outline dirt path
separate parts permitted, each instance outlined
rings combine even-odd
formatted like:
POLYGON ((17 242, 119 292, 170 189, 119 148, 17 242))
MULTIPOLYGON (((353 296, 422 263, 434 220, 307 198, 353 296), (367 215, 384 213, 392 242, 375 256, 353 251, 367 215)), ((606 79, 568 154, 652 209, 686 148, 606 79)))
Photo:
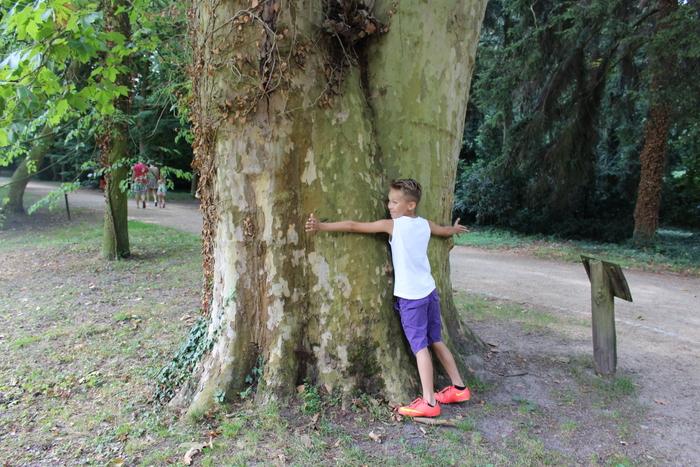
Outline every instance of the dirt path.
MULTIPOLYGON (((690 465, 700 463, 700 420, 697 415, 700 408, 700 279, 668 274, 658 274, 627 270, 626 275, 634 301, 630 303, 617 299, 615 303, 619 370, 633 374, 640 387, 639 396, 641 404, 649 409, 642 436, 663 453, 676 453, 678 465, 690 465)), ((511 302, 560 315, 590 320, 590 287, 583 265, 542 260, 509 252, 456 247, 451 254, 452 280, 454 289, 511 302)), ((591 353, 590 330, 584 327, 568 329, 571 339, 569 352, 591 353)))
MULTIPOLYGON (((668 274, 625 271, 635 303, 616 300, 616 320, 618 336, 618 364, 620 369, 635 376, 635 381, 640 385, 639 400, 648 410, 642 437, 659 451, 665 453, 679 465, 700 464, 700 402, 700 305, 700 279, 668 274)), ((500 300, 515 302, 534 309, 546 311, 580 321, 590 319, 590 286, 582 265, 542 260, 509 252, 456 247, 451 254, 452 280, 455 289, 500 300)), ((129 218, 169 226, 198 234, 201 230, 201 217, 196 202, 169 202, 167 209, 136 209, 132 200, 129 205, 129 218)), ((94 190, 81 190, 69 195, 71 206, 101 210, 104 203, 101 192, 94 190)), ((571 339, 559 352, 590 352, 590 331, 581 325, 569 331, 571 339)), ((31 194, 45 194, 57 184, 33 181, 27 189, 31 194)), ((512 347, 538 345, 531 342, 511 343, 512 347)), ((8 180, 0 178, 0 186, 8 180)))
MULTIPOLYGON (((148 204, 146 209, 140 209, 136 207, 134 200, 129 200, 128 209, 128 219, 137 220, 148 223, 153 223, 170 227, 200 235, 202 226, 201 216, 198 209, 198 201, 194 200, 188 201, 167 201, 164 209, 154 207, 152 202, 148 204)), ((69 194, 69 207, 92 209, 102 211, 104 207, 104 199, 101 191, 94 189, 82 189, 69 194)), ((27 193, 39 196, 43 196, 57 188, 59 184, 54 182, 31 181, 27 188, 27 193)), ((0 186, 4 185, 10 181, 7 177, 0 177, 0 186)))

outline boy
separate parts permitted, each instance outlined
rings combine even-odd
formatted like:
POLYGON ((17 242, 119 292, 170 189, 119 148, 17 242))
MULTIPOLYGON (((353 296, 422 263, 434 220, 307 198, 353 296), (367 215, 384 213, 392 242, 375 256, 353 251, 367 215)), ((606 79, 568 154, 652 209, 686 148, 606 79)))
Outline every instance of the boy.
POLYGON ((451 226, 440 226, 417 216, 415 211, 423 193, 420 184, 412 179, 397 179, 390 185, 388 207, 391 218, 370 222, 345 221, 328 223, 319 222, 312 213, 305 225, 306 232, 324 231, 331 232, 384 233, 389 235, 395 277, 394 292, 396 299, 396 308, 400 314, 402 327, 416 359, 422 388, 422 396, 414 400, 410 405, 398 408, 401 415, 412 417, 437 417, 440 413, 440 405, 470 400, 470 391, 463 383, 452 355, 441 339, 441 324, 439 300, 427 255, 427 247, 431 234, 447 237, 468 231, 466 227, 459 225, 459 219, 451 226), (432 358, 429 347, 434 351, 451 380, 453 384, 434 394, 432 358))

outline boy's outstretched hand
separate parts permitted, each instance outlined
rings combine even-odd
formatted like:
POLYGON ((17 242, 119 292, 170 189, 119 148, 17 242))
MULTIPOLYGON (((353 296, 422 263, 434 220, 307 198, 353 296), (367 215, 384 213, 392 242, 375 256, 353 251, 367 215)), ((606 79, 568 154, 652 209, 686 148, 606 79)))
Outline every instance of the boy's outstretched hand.
POLYGON ((454 230, 453 235, 470 232, 469 231, 469 230, 466 226, 462 225, 459 224, 461 218, 457 218, 453 226, 452 225, 453 232, 454 230))
POLYGON ((307 233, 310 232, 314 232, 319 231, 319 222, 315 217, 313 213, 311 213, 305 224, 305 230, 307 233))

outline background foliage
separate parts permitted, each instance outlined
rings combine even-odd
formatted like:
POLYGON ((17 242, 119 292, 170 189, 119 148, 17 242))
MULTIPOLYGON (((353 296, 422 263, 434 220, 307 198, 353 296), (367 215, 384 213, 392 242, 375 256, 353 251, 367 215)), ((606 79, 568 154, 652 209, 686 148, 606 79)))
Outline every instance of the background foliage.
POLYGON ((191 159, 190 137, 186 111, 186 100, 189 94, 189 81, 186 72, 189 61, 189 49, 182 44, 187 44, 186 6, 170 0, 138 0, 130 2, 127 12, 132 32, 129 38, 106 27, 104 3, 85 0, 43 0, 14 2, 3 0, 0 4, 3 32, 0 36, 0 51, 4 57, 0 62, 0 148, 0 166, 12 167, 30 150, 43 126, 52 128, 56 137, 40 167, 32 167, 32 172, 40 171, 40 178, 56 180, 85 180, 88 174, 97 170, 100 150, 95 140, 103 130, 103 122, 108 118, 127 122, 129 129, 129 153, 132 160, 140 159, 188 171, 191 159), (114 106, 116 97, 132 95, 128 114, 120 113, 114 106), (128 86, 118 85, 118 77, 124 74, 132 77, 128 86))
POLYGON ((700 87, 697 79, 700 69, 700 35, 700 14, 697 2, 682 2, 662 34, 653 35, 656 3, 625 0, 551 1, 491 0, 488 7, 477 58, 477 66, 467 118, 457 191, 457 211, 478 223, 502 226, 522 231, 613 240, 630 237, 639 173, 639 155, 643 142, 643 129, 651 95, 649 53, 656 48, 673 48, 677 65, 669 82, 673 83, 661 98, 669 101, 673 110, 667 169, 664 185, 662 222, 697 227, 700 223, 700 132, 700 87))

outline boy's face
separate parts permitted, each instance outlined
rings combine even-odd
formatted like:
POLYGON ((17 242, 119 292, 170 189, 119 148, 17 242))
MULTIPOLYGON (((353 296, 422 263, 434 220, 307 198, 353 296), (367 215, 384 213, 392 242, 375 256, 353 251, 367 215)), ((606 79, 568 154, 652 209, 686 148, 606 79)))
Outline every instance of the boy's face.
POLYGON ((407 198, 401 190, 390 189, 388 196, 388 207, 392 220, 404 216, 411 216, 415 215, 416 202, 407 198))

